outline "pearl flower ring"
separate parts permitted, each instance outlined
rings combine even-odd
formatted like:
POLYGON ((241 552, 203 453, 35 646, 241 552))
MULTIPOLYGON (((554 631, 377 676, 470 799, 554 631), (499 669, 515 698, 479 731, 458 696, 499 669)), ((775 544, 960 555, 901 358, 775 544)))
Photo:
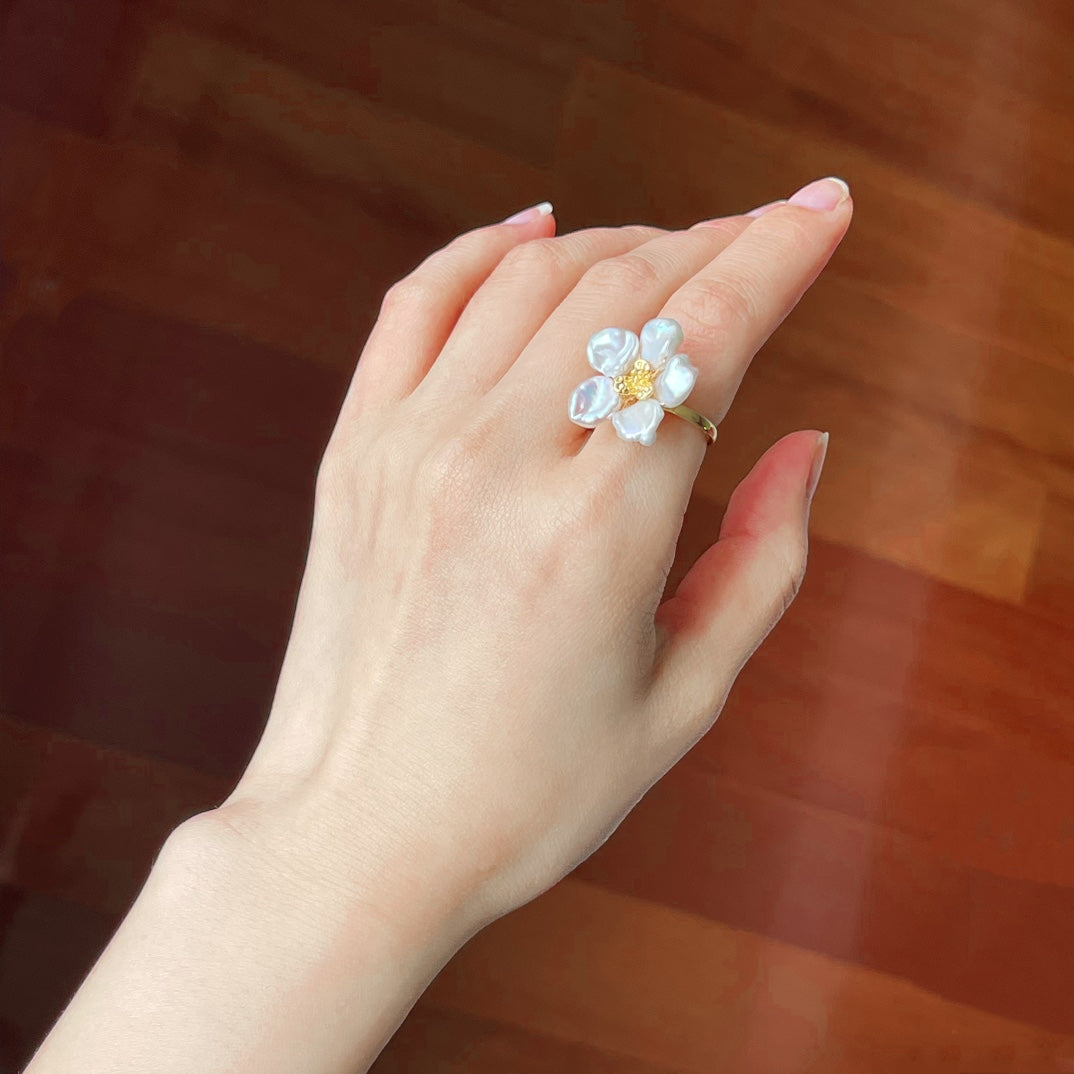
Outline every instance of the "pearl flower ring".
POLYGON ((590 338, 587 349, 588 360, 599 375, 586 380, 574 390, 569 403, 569 420, 585 428, 594 428, 603 420, 609 417, 621 439, 652 445, 665 412, 675 413, 699 425, 712 443, 716 429, 711 422, 682 405, 696 383, 698 370, 679 349, 685 336, 678 322, 669 318, 657 318, 646 322, 639 335, 626 329, 613 327, 600 330, 590 338))

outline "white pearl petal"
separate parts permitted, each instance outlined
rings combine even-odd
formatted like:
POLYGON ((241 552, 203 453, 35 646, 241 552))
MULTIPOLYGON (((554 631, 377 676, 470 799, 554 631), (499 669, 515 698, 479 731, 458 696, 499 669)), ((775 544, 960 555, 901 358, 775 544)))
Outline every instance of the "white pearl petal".
POLYGON ((665 413, 660 404, 653 397, 636 403, 613 414, 611 419, 619 436, 625 440, 639 442, 649 446, 654 443, 657 429, 665 413))
POLYGON ((613 381, 605 376, 596 376, 585 381, 576 388, 571 396, 569 404, 569 416, 571 421, 586 428, 593 428, 603 419, 609 416, 620 406, 621 398, 615 389, 613 381))
POLYGON ((683 403, 692 390, 697 380, 698 370, 691 362, 687 355, 679 353, 670 358, 656 379, 655 386, 655 395, 661 404, 667 407, 677 406, 683 403))
POLYGON ((684 334, 681 325, 671 318, 658 318, 648 321, 642 328, 640 340, 642 357, 655 367, 659 368, 668 358, 676 352, 683 342, 684 334))
POLYGON ((619 328, 605 328, 594 334, 589 341, 587 351, 590 364, 599 372, 609 377, 614 377, 625 372, 637 357, 639 346, 638 336, 631 331, 619 328))

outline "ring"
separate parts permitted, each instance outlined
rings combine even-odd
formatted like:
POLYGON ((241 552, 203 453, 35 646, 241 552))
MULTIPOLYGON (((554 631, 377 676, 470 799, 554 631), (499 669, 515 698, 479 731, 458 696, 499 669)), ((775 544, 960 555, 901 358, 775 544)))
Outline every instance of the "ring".
POLYGON ((590 338, 587 349, 589 363, 600 374, 583 382, 572 393, 569 404, 569 420, 585 428, 593 428, 608 417, 622 439, 647 445, 654 444, 657 428, 667 412, 699 426, 710 446, 716 439, 718 429, 712 421, 683 404, 696 383, 698 371, 686 354, 678 352, 685 336, 681 325, 671 318, 657 318, 646 322, 639 335, 626 329, 612 327, 600 330, 590 338))

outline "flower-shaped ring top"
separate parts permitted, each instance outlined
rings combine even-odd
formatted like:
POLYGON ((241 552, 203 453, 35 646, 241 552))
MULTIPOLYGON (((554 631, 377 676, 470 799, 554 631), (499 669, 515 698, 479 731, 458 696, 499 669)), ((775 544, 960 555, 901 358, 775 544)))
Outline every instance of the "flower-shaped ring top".
POLYGON ((677 352, 685 335, 678 322, 669 318, 656 318, 644 324, 640 336, 623 328, 604 328, 590 338, 587 350, 589 362, 600 374, 585 381, 574 390, 569 403, 569 418, 584 428, 593 428, 608 417, 622 439, 649 445, 654 443, 657 429, 667 409, 681 406, 695 385, 698 371, 685 354, 677 352))

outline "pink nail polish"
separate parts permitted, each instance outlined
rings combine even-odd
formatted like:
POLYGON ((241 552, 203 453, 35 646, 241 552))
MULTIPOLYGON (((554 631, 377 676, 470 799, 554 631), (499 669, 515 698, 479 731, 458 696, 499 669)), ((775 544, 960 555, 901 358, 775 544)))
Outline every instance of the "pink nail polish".
POLYGON ((817 439, 814 451, 809 477, 807 482, 806 495, 807 503, 811 503, 820 479, 826 457, 829 438, 829 432, 823 432, 817 439))
POLYGON ((842 179, 835 177, 828 177, 813 182, 803 187, 788 199, 789 204, 818 211, 829 211, 834 209, 845 201, 850 193, 848 184, 842 179))
POLYGON ((743 215, 750 217, 759 217, 779 206, 786 204, 786 199, 780 199, 765 204, 751 210, 743 215))
POLYGON ((502 223, 506 224, 517 225, 528 223, 531 221, 551 214, 553 210, 553 205, 549 202, 545 201, 529 208, 520 211, 505 219, 502 223))

